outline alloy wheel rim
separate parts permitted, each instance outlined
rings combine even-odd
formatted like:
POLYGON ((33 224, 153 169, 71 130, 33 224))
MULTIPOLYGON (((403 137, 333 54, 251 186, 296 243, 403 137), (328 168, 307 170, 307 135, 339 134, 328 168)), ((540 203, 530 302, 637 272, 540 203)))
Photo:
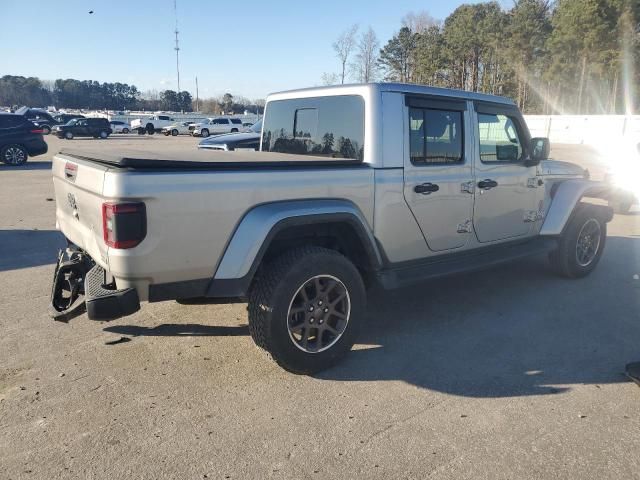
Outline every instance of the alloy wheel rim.
POLYGON ((5 161, 10 164, 19 164, 24 162, 25 156, 24 151, 17 147, 9 147, 5 153, 5 161))
POLYGON ((306 353, 320 353, 330 348, 336 344, 345 332, 350 318, 351 306, 349 293, 344 283, 334 276, 324 274, 312 277, 303 283, 294 294, 290 303, 287 315, 287 326, 290 337, 295 346, 306 353))
POLYGON ((576 247, 576 262, 582 267, 588 267, 594 260, 599 250, 601 233, 601 228, 599 222, 595 219, 591 218, 582 227, 578 235, 576 247))

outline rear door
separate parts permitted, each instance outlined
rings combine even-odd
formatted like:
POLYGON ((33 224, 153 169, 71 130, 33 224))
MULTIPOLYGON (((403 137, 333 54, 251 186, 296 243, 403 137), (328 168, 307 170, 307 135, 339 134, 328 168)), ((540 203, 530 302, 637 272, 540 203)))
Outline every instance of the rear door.
POLYGON ((470 142, 465 141, 465 132, 470 131, 471 121, 466 101, 424 97, 414 98, 407 97, 406 102, 407 150, 409 154, 405 155, 404 168, 405 181, 404 196, 423 233, 428 246, 433 251, 451 250, 465 246, 469 240, 472 227, 473 195, 473 151, 470 142))
POLYGON ((533 223, 536 219, 537 206, 538 202, 536 168, 526 166, 530 141, 528 132, 521 114, 514 106, 475 102, 475 121, 477 153, 475 167, 476 181, 474 215, 473 220, 478 241, 483 243, 528 236, 534 233, 533 223))

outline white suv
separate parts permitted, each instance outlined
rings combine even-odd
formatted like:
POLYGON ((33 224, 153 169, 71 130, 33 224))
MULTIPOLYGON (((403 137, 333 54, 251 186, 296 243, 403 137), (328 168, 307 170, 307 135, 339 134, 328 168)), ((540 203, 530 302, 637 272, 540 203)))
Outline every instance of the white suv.
POLYGON ((192 132, 192 136, 198 136, 207 137, 210 135, 218 135, 228 133, 236 133, 243 129, 242 121, 238 118, 220 117, 212 118, 196 125, 192 132))

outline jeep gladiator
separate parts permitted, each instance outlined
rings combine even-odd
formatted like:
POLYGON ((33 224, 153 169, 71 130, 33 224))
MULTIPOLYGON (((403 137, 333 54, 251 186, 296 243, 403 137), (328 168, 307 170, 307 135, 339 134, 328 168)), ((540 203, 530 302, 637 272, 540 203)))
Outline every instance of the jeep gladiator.
POLYGON ((531 137, 521 114, 511 100, 496 96, 403 84, 369 84, 309 89, 272 94, 266 104, 260 152, 189 151, 178 155, 160 151, 106 153, 100 149, 64 150, 53 160, 57 226, 68 240, 68 248, 60 253, 52 291, 53 315, 63 319, 82 301, 90 319, 108 320, 135 313, 142 303, 208 297, 213 302, 248 301, 249 328, 254 341, 288 371, 310 374, 331 366, 351 348, 366 318, 366 291, 376 287, 391 289, 439 276, 477 269, 546 252, 555 271, 567 277, 584 277, 595 268, 603 252, 612 209, 589 199, 607 199, 608 186, 589 180, 587 172, 574 164, 549 160, 549 141, 531 137))

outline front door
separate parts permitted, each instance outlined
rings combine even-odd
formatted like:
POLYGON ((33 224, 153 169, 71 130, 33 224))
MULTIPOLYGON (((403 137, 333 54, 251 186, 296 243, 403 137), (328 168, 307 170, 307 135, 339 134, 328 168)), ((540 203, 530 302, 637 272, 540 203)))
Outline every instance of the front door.
POLYGON ((408 136, 409 155, 405 155, 405 174, 404 196, 422 231, 429 249, 436 251, 450 250, 462 247, 468 242, 472 229, 473 192, 472 159, 472 148, 465 139, 465 132, 470 131, 471 121, 466 101, 441 100, 421 97, 419 98, 407 98, 408 136))
POLYGON ((537 182, 535 166, 526 166, 529 139, 522 117, 515 107, 476 103, 476 143, 477 149, 475 169, 476 180, 474 214, 474 228, 479 242, 489 242, 513 238, 524 237, 534 232, 533 223, 537 218, 537 182))

